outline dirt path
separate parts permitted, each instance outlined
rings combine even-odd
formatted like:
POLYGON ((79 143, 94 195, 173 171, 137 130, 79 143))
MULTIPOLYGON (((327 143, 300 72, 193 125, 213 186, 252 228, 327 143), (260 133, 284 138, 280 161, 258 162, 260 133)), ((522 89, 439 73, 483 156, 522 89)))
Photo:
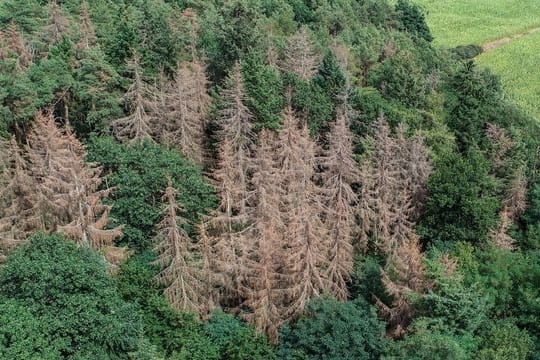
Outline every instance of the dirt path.
POLYGON ((527 35, 535 33, 540 31, 540 27, 536 27, 538 28, 533 28, 523 32, 513 35, 505 37, 486 43, 481 46, 484 52, 486 52, 500 47, 508 43, 521 38, 527 35))

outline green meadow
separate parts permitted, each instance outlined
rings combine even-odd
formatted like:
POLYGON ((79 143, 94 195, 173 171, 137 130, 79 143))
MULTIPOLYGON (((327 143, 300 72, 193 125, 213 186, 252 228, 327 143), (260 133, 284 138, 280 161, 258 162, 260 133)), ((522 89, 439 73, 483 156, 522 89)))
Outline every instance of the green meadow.
POLYGON ((540 32, 536 32, 506 44, 499 48, 486 52, 479 56, 477 60, 480 65, 488 67, 501 76, 503 85, 508 95, 524 109, 532 115, 540 120, 540 32))
MULTIPOLYGON (((444 47, 453 47, 458 45, 475 44, 481 45, 501 38, 515 35, 540 26, 540 0, 416 0, 417 4, 421 5, 427 14, 427 21, 435 38, 435 44, 444 47)), ((527 112, 540 119, 540 32, 529 34, 486 52, 477 58, 477 62, 482 66, 490 68, 500 76, 506 93, 527 112)))
POLYGON ((482 44, 486 42, 525 31, 532 28, 540 26, 540 1, 536 0, 416 0, 415 2, 423 7, 427 14, 427 21, 432 30, 436 44, 450 47, 467 44, 482 44))

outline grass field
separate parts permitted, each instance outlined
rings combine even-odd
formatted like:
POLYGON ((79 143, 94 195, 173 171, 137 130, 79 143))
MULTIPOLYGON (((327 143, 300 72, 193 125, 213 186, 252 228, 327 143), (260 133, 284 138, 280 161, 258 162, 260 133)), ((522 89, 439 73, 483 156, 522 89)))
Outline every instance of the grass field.
POLYGON ((412 0, 421 6, 427 11, 427 21, 435 38, 435 45, 454 46, 468 44, 476 44, 480 45, 488 41, 511 35, 536 27, 540 27, 540 0, 412 0))
POLYGON ((488 67, 501 76, 504 88, 511 98, 532 115, 540 120, 540 32, 537 32, 506 44, 501 47, 485 53, 479 56, 477 60, 480 65, 488 67))
MULTIPOLYGON (((424 8, 427 14, 427 21, 435 38, 434 43, 439 46, 452 47, 459 45, 474 44, 481 45, 491 41, 521 33, 530 29, 540 27, 540 0, 412 0, 424 8)), ((483 54, 477 58, 478 65, 490 68, 496 73, 500 75, 506 93, 527 112, 540 120, 540 31, 519 38, 483 54)))

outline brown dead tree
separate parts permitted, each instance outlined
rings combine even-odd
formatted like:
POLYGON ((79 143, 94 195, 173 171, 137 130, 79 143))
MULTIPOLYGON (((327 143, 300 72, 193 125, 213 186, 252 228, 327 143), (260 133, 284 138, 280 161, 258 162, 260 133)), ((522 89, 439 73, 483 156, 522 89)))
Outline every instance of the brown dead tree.
POLYGON ((238 201, 242 196, 244 189, 239 181, 241 177, 233 160, 235 153, 229 141, 226 139, 221 142, 218 166, 213 173, 218 189, 220 200, 220 205, 211 215, 209 223, 211 227, 214 269, 221 279, 221 284, 225 291, 224 298, 241 299, 241 289, 245 276, 245 257, 249 250, 245 247, 248 243, 243 231, 247 220, 247 213, 237 211, 238 201))
POLYGON ((2 153, 4 162, 1 175, 1 180, 2 186, 0 190, 0 257, 4 257, 17 246, 25 241, 28 236, 33 232, 42 229, 42 225, 38 216, 36 206, 32 199, 34 198, 38 185, 36 181, 30 174, 30 168, 28 163, 23 154, 22 150, 16 142, 14 138, 12 138, 7 148, 2 153))
POLYGON ((393 303, 389 306, 379 302, 380 307, 388 318, 390 336, 401 337, 412 318, 412 309, 408 296, 413 293, 421 294, 428 286, 424 279, 421 251, 418 237, 414 230, 414 221, 420 212, 425 195, 425 189, 431 168, 424 142, 420 137, 406 138, 406 128, 402 125, 398 126, 396 138, 392 137, 386 120, 381 115, 375 124, 374 135, 371 141, 374 148, 371 155, 363 165, 360 215, 365 239, 371 235, 375 237, 375 245, 387 257, 387 264, 383 272, 383 282, 387 291, 393 298, 393 303))
POLYGON ((351 185, 358 182, 360 177, 358 166, 354 158, 353 139, 350 130, 346 110, 338 109, 338 115, 329 136, 328 143, 328 149, 324 151, 321 163, 324 169, 322 176, 326 210, 325 215, 325 224, 328 229, 331 242, 329 248, 327 275, 331 293, 338 299, 343 301, 347 299, 348 295, 347 283, 353 270, 353 247, 352 238, 355 227, 355 219, 356 211, 355 206, 358 202, 358 198, 351 185))
POLYGON ((144 81, 138 55, 135 53, 132 58, 128 63, 128 68, 132 71, 133 75, 132 83, 123 98, 124 103, 128 109, 129 115, 119 119, 114 120, 111 124, 115 135, 119 140, 134 143, 139 143, 147 139, 152 139, 152 134, 151 125, 157 113, 155 95, 157 92, 149 84, 144 81))
POLYGON ((162 268, 157 278, 159 282, 165 285, 164 295, 176 310, 192 312, 202 315, 206 308, 206 286, 201 279, 201 272, 195 265, 191 248, 192 242, 185 229, 187 221, 179 215, 183 210, 181 206, 176 200, 177 192, 169 178, 168 185, 163 196, 166 205, 163 211, 162 220, 157 227, 157 242, 156 251, 158 255, 157 263, 162 268))
POLYGON ((273 158, 274 154, 274 134, 268 130, 263 130, 260 135, 260 144, 256 152, 254 162, 254 172, 252 180, 254 204, 248 209, 251 226, 248 231, 248 236, 254 243, 253 248, 249 251, 246 262, 247 268, 245 286, 242 291, 245 298, 243 305, 251 311, 244 316, 254 325, 258 333, 265 333, 272 342, 277 342, 279 326, 283 323, 284 305, 284 291, 283 286, 288 283, 285 275, 281 272, 286 254, 284 250, 283 235, 285 228, 280 211, 281 199, 283 195, 279 186, 279 175, 273 158))
POLYGON ((18 56, 17 61, 17 69, 22 70, 28 68, 34 58, 28 48, 28 46, 22 35, 18 30, 16 23, 12 19, 8 25, 5 34, 6 41, 8 49, 14 52, 18 56))
POLYGON ((328 267, 328 249, 329 239, 328 234, 321 219, 324 209, 321 189, 314 182, 315 169, 316 145, 310 138, 308 127, 304 124, 300 129, 298 120, 294 116, 292 109, 288 108, 284 111, 282 129, 278 135, 277 158, 280 181, 280 187, 284 194, 282 201, 282 213, 286 216, 284 220, 285 226, 284 241, 287 245, 284 269, 284 273, 289 277, 289 285, 286 292, 287 304, 288 309, 284 317, 289 318, 297 316, 304 308, 310 300, 321 295, 328 287, 326 275, 323 269, 328 267))
POLYGON ((102 180, 100 179, 101 167, 85 162, 86 152, 85 148, 76 138, 68 127, 62 130, 56 126, 53 114, 45 114, 37 113, 34 126, 28 136, 28 153, 33 171, 32 175, 37 181, 38 192, 34 199, 44 228, 50 231, 61 231, 81 245, 93 247, 97 249, 111 245, 114 239, 122 235, 121 226, 111 229, 106 229, 109 222, 109 206, 102 204, 101 200, 108 196, 110 189, 99 190, 102 180))
POLYGON ((223 146, 230 146, 232 149, 232 157, 228 160, 232 163, 228 165, 235 168, 235 176, 237 176, 237 191, 233 191, 233 195, 238 195, 232 199, 236 209, 241 213, 245 213, 246 209, 246 203, 248 199, 248 173, 251 154, 251 149, 253 145, 253 127, 252 120, 253 116, 245 104, 246 98, 240 66, 238 62, 234 67, 226 82, 226 86, 221 93, 221 97, 224 104, 219 114, 218 124, 219 128, 218 135, 218 139, 220 142, 220 152, 224 152, 223 146))
POLYGON ((299 78, 306 81, 311 79, 316 73, 321 59, 316 52, 308 30, 302 28, 301 30, 289 38, 284 60, 281 67, 282 67, 283 71, 293 73, 299 76, 299 78))
POLYGON ((48 23, 43 29, 43 35, 45 40, 53 44, 60 42, 63 36, 68 32, 70 23, 69 19, 65 15, 60 5, 55 1, 49 3, 47 11, 49 16, 48 23))
POLYGON ((500 220, 498 227, 489 234, 496 247, 511 250, 515 250, 515 240, 507 234, 514 222, 526 209, 527 205, 526 201, 527 193, 527 182, 525 178, 523 169, 519 169, 509 183, 509 187, 506 198, 504 199, 499 216, 500 220))
POLYGON ((159 141, 177 149, 185 156, 198 164, 202 164, 204 157, 203 144, 205 124, 205 119, 210 102, 210 98, 207 92, 207 80, 204 66, 198 59, 191 62, 179 62, 173 82, 169 84, 164 92, 159 113, 163 116, 163 120, 155 124, 157 137, 159 141))
POLYGON ((86 0, 83 0, 80 5, 79 26, 79 31, 80 35, 79 40, 76 45, 76 48, 80 51, 87 50, 96 46, 97 44, 97 38, 94 25, 91 20, 88 3, 86 0))

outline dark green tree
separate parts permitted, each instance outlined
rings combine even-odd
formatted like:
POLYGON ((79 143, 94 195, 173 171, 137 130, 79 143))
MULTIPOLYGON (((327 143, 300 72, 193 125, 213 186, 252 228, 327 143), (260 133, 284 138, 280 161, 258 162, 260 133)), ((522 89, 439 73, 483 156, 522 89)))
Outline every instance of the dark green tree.
POLYGON ((498 221, 497 213, 500 205, 498 199, 493 195, 495 187, 494 179, 489 175, 490 165, 479 150, 471 149, 465 156, 455 152, 443 154, 435 164, 433 172, 428 182, 428 192, 429 196, 425 206, 425 213, 420 223, 419 232, 426 240, 435 241, 467 241, 478 244, 487 241, 490 230, 496 226, 498 221))
POLYGON ((88 358, 99 359, 126 358, 127 352, 136 350, 138 333, 141 325, 133 306, 121 299, 108 273, 104 260, 90 248, 78 248, 74 243, 65 241, 62 237, 39 234, 30 238, 28 244, 22 246, 11 255, 0 277, 0 313, 3 317, 0 332, 0 353, 2 358, 11 359, 26 359, 33 358, 52 359, 56 358, 77 359, 88 358))
POLYGON ((348 359, 377 359, 384 353, 387 342, 384 336, 385 332, 384 324, 377 319, 375 309, 362 298, 342 303, 330 298, 313 300, 306 308, 303 315, 294 323, 283 328, 281 332, 280 353, 283 359, 341 360, 348 359))
POLYGON ((89 153, 88 160, 100 162, 104 167, 104 173, 110 173, 105 182, 110 186, 116 188, 110 197, 110 203, 114 206, 110 216, 120 224, 125 224, 124 233, 124 241, 136 250, 150 249, 155 225, 159 221, 162 204, 160 200, 163 189, 167 186, 167 176, 171 177, 175 187, 183 189, 178 199, 185 208, 185 218, 192 223, 196 223, 200 215, 205 213, 214 206, 215 202, 212 187, 204 181, 200 169, 180 156, 177 152, 152 143, 148 141, 141 144, 128 145, 119 143, 109 137, 96 137, 91 139, 88 149, 89 153))
POLYGON ((420 6, 407 0, 398 0, 395 8, 397 17, 401 23, 402 29, 410 33, 414 36, 425 40, 429 42, 433 41, 433 37, 428 26, 427 26, 424 14, 420 6))
POLYGON ((255 333, 254 329, 248 326, 232 316, 221 312, 214 312, 211 318, 204 326, 205 331, 211 342, 219 348, 222 360, 272 360, 278 358, 274 347, 269 343, 265 337, 255 333))
POLYGON ((494 323, 490 327, 482 342, 480 351, 477 353, 476 358, 482 360, 498 360, 509 359, 524 360, 529 359, 535 350, 535 340, 526 331, 519 328, 509 320, 504 319, 494 323))
POLYGON ((482 146, 485 137, 483 136, 486 124, 489 121, 499 125, 495 119, 499 119, 499 115, 493 116, 500 109, 501 95, 501 91, 500 84, 497 78, 486 71, 480 71, 476 69, 472 61, 463 65, 463 67, 452 76, 448 83, 450 94, 449 100, 447 104, 448 113, 446 122, 451 130, 455 133, 457 142, 460 150, 466 152, 468 148, 475 144, 482 146))
POLYGON ((247 97, 247 104, 254 116, 254 121, 255 129, 259 130, 264 128, 273 129, 279 128, 281 113, 284 106, 283 87, 283 83, 278 71, 274 68, 266 65, 258 55, 252 55, 242 64, 242 71, 247 97))

